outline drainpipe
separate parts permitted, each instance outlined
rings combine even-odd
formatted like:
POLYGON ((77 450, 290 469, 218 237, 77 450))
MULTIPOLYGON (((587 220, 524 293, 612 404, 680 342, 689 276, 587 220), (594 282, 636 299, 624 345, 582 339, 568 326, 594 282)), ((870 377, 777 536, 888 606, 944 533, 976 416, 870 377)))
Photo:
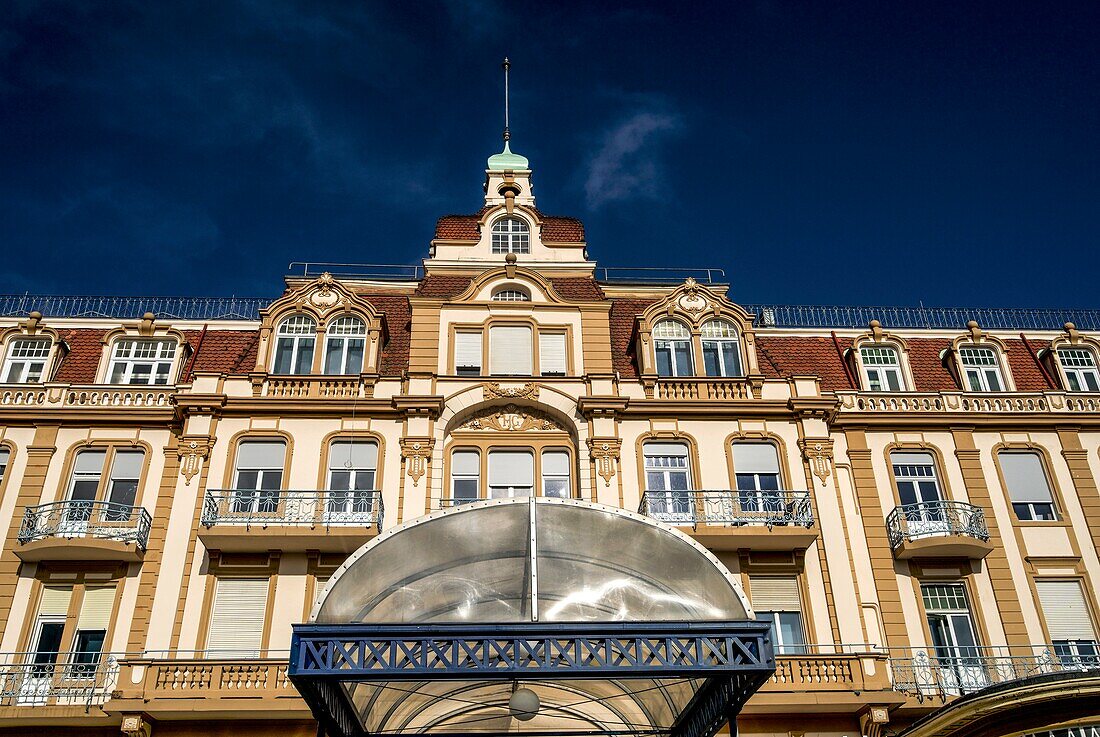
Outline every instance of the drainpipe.
POLYGON ((1020 333, 1020 338, 1051 389, 1056 390, 1058 387, 1042 362, 1024 334, 1020 333))
POLYGON ((188 379, 192 378, 191 375, 198 355, 201 348, 208 328, 208 324, 204 324, 199 337, 194 351, 188 362, 187 366, 181 377, 181 383, 184 383, 188 379))
POLYGON ((845 374, 849 382, 851 389, 858 391, 859 388, 851 371, 842 349, 839 343, 838 337, 835 330, 830 333, 839 358, 844 369, 845 374))

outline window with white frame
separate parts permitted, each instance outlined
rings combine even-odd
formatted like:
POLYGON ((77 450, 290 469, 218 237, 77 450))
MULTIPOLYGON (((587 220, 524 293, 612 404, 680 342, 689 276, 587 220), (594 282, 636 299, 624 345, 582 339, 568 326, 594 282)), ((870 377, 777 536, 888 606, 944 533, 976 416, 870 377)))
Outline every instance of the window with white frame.
POLYGON ((331 522, 340 521, 352 522, 367 519, 373 513, 378 457, 378 444, 372 440, 358 439, 338 439, 331 443, 329 453, 326 511, 326 519, 331 522))
POLYGON ((776 654, 786 655, 805 653, 806 646, 798 580, 796 576, 775 577, 751 576, 750 580, 752 604, 758 621, 763 621, 769 623, 776 654))
POLYGON ((942 497, 933 454, 925 452, 892 451, 890 457, 899 498, 906 521, 907 535, 912 538, 941 535, 947 533, 948 525, 942 503, 942 497))
POLYGON ((57 662, 61 653, 67 651, 63 639, 73 591, 71 587, 47 586, 43 588, 31 636, 27 661, 30 666, 27 675, 28 683, 23 684, 23 690, 29 690, 33 700, 34 686, 43 681, 47 683, 53 679, 57 662))
POLYGON ((455 344, 454 351, 455 373, 461 376, 479 376, 482 372, 482 331, 459 331, 455 333, 455 344))
POLYGON ((26 704, 36 703, 57 673, 57 668, 64 668, 61 677, 68 682, 94 679, 98 668, 114 603, 116 590, 115 586, 88 586, 84 588, 71 633, 65 634, 74 592, 71 587, 47 586, 43 588, 31 636, 27 661, 29 665, 19 691, 19 698, 26 704), (65 663, 58 662, 63 654, 65 663))
POLYGON ((255 658, 261 654, 269 591, 269 578, 240 578, 218 577, 214 583, 214 591, 206 642, 206 656, 216 658, 255 658))
POLYGON ((493 223, 491 230, 492 254, 505 254, 509 253, 526 254, 530 252, 530 232, 526 222, 518 218, 501 218, 493 223))
POLYGON ((527 302, 531 301, 530 295, 524 291, 516 288, 503 288, 494 292, 492 296, 492 301, 505 302, 527 302))
POLYGON ((733 446, 734 469, 740 509, 742 513, 755 513, 761 515, 762 520, 773 520, 784 511, 784 504, 780 491, 780 471, 776 445, 764 442, 735 442, 733 446))
POLYGON ((232 511, 237 514, 272 514, 278 509, 280 493, 282 486, 286 445, 283 440, 247 440, 240 443, 237 450, 233 489, 232 511))
POLYGON ((451 457, 451 499, 453 504, 457 505, 475 501, 480 498, 480 479, 481 475, 480 460, 480 453, 475 450, 456 450, 451 457))
POLYGON ((6 476, 10 458, 10 451, 4 447, 0 447, 0 485, 6 476))
POLYGON ((1097 366, 1095 356, 1092 351, 1086 348, 1061 348, 1056 351, 1067 382, 1066 390, 1076 392, 1100 392, 1100 371, 1097 366))
POLYGON ((1018 519, 1025 521, 1049 521, 1057 519, 1050 485, 1040 457, 1038 453, 1023 451, 1000 451, 998 457, 1013 509, 1018 519))
POLYGON ((552 449, 543 451, 542 456, 542 495, 549 497, 568 498, 572 496, 571 490, 570 471, 571 464, 569 453, 565 450, 552 449))
POLYGON ((1006 390, 998 354, 995 349, 984 347, 961 347, 958 352, 964 373, 967 390, 977 392, 1000 392, 1006 390))
POLYGON ((860 356, 866 383, 866 390, 874 392, 889 391, 902 391, 905 385, 898 354, 896 350, 889 346, 865 346, 860 349, 860 356))
POLYGON ((1080 581, 1074 580, 1037 580, 1035 583, 1043 614, 1055 653, 1064 667, 1077 668, 1095 668, 1100 666, 1100 650, 1095 629, 1080 581))
POLYGON ((68 506, 65 513, 67 522, 86 522, 90 520, 96 501, 107 502, 100 507, 99 518, 108 521, 128 521, 133 514, 144 461, 144 451, 137 449, 92 448, 79 451, 74 460, 72 476, 69 483, 68 499, 73 503, 68 506))
POLYGON ((656 363, 657 375, 665 377, 693 376, 691 340, 691 333, 686 326, 676 320, 662 320, 654 325, 652 332, 656 363))
POLYGON ((37 383, 43 381, 52 342, 50 338, 18 338, 10 342, 4 364, 3 373, 3 383, 37 383))
POLYGON ((294 315, 281 322, 276 331, 276 345, 272 373, 285 375, 308 374, 312 372, 313 359, 316 339, 316 322, 308 315, 294 315))
POLYGON ((162 385, 169 383, 171 371, 176 355, 178 346, 176 340, 129 339, 115 341, 108 376, 109 384, 162 385))
POLYGON ((70 659, 72 667, 67 677, 77 679, 93 679, 97 670, 111 618, 115 597, 115 587, 111 586, 102 587, 85 587, 73 637, 70 659))
POLYGON ((355 316, 344 316, 331 321, 326 328, 325 337, 325 348, 324 373, 330 375, 346 375, 359 374, 363 367, 367 328, 364 321, 355 316))
POLYGON ((488 498, 531 497, 534 492, 534 456, 530 450, 494 450, 489 453, 488 462, 488 498))
POLYGON ((943 668, 949 690, 956 693, 987 685, 988 675, 981 660, 976 628, 968 602, 965 587, 962 583, 928 583, 921 585, 922 598, 936 658, 943 668))
POLYGON ((710 377, 738 377, 743 374, 737 329, 727 320, 710 320, 702 325, 701 332, 703 359, 706 375, 710 377))
POLYGON ((559 332, 549 332, 539 331, 539 363, 541 376, 562 376, 566 374, 567 363, 566 334, 559 332))
POLYGON ((489 347, 490 373, 495 376, 531 376, 533 359, 532 338, 532 329, 527 326, 494 325, 489 328, 489 347))
POLYGON ((693 500, 688 447, 685 443, 667 442, 647 442, 643 447, 646 501, 650 515, 667 522, 691 522, 696 518, 693 500))

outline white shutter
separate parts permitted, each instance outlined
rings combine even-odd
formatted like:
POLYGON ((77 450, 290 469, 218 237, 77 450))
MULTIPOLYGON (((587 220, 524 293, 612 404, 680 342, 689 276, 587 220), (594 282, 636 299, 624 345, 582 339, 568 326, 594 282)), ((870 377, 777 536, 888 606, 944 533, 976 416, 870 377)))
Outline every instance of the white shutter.
POLYGON ((801 611, 800 598, 797 577, 772 577, 762 578, 752 577, 750 581, 751 587, 751 597, 753 608, 758 611, 801 611))
POLYGON ((314 606, 320 603, 326 588, 330 579, 326 576, 315 576, 314 593, 314 606))
POLYGON ((569 475, 570 468, 569 459, 569 454, 565 451, 544 451, 542 455, 542 471, 544 475, 563 476, 569 475))
POLYGON ((285 442, 280 441, 247 441, 239 445, 236 462, 238 468, 253 469, 274 469, 281 470, 284 465, 285 442))
POLYGON ((492 452, 489 456, 489 483, 493 486, 524 487, 533 486, 533 455, 528 452, 492 452))
POLYGON ((653 442, 651 443, 646 443, 643 448, 644 455, 647 457, 663 457, 667 456, 680 457, 685 457, 689 454, 686 444, 676 443, 669 443, 653 442))
POLYGON ((257 657, 260 653, 265 618, 269 579, 250 579, 218 578, 215 584, 215 592, 207 641, 208 657, 257 657))
POLYGON ((77 625, 78 630, 107 630, 109 625, 115 597, 115 587, 110 587, 85 588, 77 625))
POLYGON ((140 478, 144 457, 144 452, 140 450, 134 451, 119 451, 115 453, 114 459, 112 464, 111 475, 111 479, 136 479, 140 478))
POLYGON ((1038 455, 1034 453, 1020 452, 1002 452, 998 455, 1011 500, 1020 503, 1033 502, 1050 503, 1052 498, 1043 467, 1038 455))
POLYGON ((490 328, 490 372, 494 375, 530 376, 532 372, 532 352, 531 331, 530 327, 499 326, 490 328))
POLYGON ((890 453, 890 460, 893 465, 914 466, 934 466, 934 461, 932 455, 928 453, 918 452, 907 452, 895 451, 890 453))
POLYGON ((778 458, 775 446, 769 443, 739 443, 733 444, 734 462, 734 469, 736 473, 779 474, 778 458))
POLYGON ((454 350, 456 370, 460 368, 476 368, 480 370, 482 362, 482 334, 478 332, 456 332, 455 337, 455 346, 454 350))
POLYGON ((455 451, 452 456, 452 474, 467 476, 480 476, 480 458, 478 452, 474 451, 455 451))
POLYGON ((367 440, 359 441, 338 441, 333 443, 330 449, 329 468, 333 470, 360 469, 377 469, 378 446, 375 442, 367 440))
POLYGON ((52 587, 47 587, 43 589, 39 609, 39 615, 56 615, 63 616, 67 615, 72 593, 72 588, 52 587))
POLYGON ((1049 633, 1053 640, 1096 640, 1095 632, 1080 583, 1076 581, 1036 581, 1036 586, 1049 633))
POLYGON ((539 356, 540 370, 543 375, 550 374, 566 374, 566 336, 562 333, 539 333, 539 356))

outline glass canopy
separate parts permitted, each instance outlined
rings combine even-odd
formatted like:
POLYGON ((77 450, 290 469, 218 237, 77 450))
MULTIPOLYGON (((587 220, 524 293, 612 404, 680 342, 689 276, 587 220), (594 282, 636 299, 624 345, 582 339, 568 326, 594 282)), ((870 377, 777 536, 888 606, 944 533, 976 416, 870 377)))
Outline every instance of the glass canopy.
POLYGON ((335 735, 400 734, 476 735, 509 732, 531 735, 670 734, 704 737, 722 724, 688 728, 694 712, 709 704, 727 719, 731 700, 741 702, 775 669, 766 626, 757 622, 736 580, 713 555, 682 533, 650 519, 615 508, 562 499, 526 498, 484 501, 429 515, 388 531, 355 553, 334 575, 308 624, 295 627, 290 675, 329 732, 335 735), (535 703, 528 713, 515 705, 535 703))

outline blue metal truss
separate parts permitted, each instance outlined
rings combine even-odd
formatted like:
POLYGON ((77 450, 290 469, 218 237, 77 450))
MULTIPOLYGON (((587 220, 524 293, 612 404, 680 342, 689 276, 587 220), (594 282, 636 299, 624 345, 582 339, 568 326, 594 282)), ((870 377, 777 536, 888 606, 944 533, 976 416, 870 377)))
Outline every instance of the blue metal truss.
POLYGON ((726 722, 731 722, 749 696, 775 672, 774 656, 767 624, 751 621, 726 622, 590 623, 517 623, 490 625, 443 624, 421 625, 295 625, 288 674, 330 737, 364 737, 366 733, 341 683, 377 683, 434 680, 509 680, 703 678, 704 684, 673 726, 671 737, 712 737, 726 722))

